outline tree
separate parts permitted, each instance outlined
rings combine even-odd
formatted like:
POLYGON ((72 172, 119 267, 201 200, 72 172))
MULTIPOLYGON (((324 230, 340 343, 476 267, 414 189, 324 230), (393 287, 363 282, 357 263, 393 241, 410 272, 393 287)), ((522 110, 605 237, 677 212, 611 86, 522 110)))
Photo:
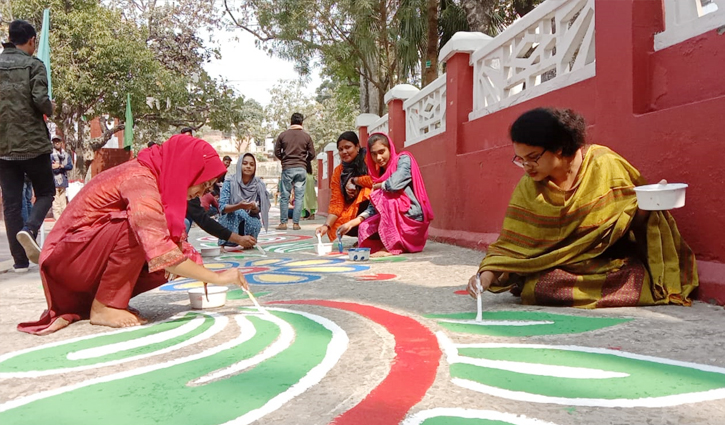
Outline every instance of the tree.
POLYGON ((282 80, 269 91, 272 95, 269 105, 265 109, 265 114, 268 120, 267 125, 268 134, 276 136, 290 125, 290 119, 293 112, 301 112, 305 118, 304 125, 305 129, 311 136, 315 145, 315 150, 319 153, 329 142, 335 142, 340 134, 345 131, 354 130, 354 121, 359 112, 354 101, 341 99, 336 96, 337 87, 329 81, 323 82, 316 97, 305 95, 303 91, 304 86, 298 81, 282 80))

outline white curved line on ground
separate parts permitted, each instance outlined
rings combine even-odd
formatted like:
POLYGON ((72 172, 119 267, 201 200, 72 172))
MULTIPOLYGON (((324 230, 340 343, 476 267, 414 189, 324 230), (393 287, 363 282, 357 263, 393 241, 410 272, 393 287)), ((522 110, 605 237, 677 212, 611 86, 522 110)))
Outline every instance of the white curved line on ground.
POLYGON ((725 398, 725 389, 723 388, 699 392, 677 394, 668 396, 633 399, 599 399, 554 397, 522 392, 507 390, 460 378, 453 378, 452 382, 458 386, 482 393, 514 400, 539 403, 545 403, 572 406, 611 407, 620 407, 624 408, 645 407, 651 408, 675 406, 725 398))
POLYGON ((447 319, 434 319, 439 322, 462 324, 468 325, 489 326, 523 326, 546 325, 550 325, 556 322, 550 321, 524 321, 502 320, 487 320, 481 321, 469 320, 447 319))
MULTIPOLYGON (((706 391, 676 394, 668 396, 631 399, 595 399, 554 397, 509 390, 490 386, 462 378, 453 378, 452 382, 457 385, 474 391, 514 400, 530 402, 578 406, 611 407, 666 407, 721 399, 725 398, 725 387, 706 391)), ((458 348, 514 348, 547 349, 611 355, 626 358, 695 369, 703 371, 725 374, 725 369, 718 367, 667 359, 607 349, 576 346, 557 346, 542 344, 479 343, 467 344, 455 344, 442 332, 435 332, 441 347, 449 363, 456 363, 459 357, 458 348)))
POLYGON ((401 425, 421 425, 425 420, 437 417, 453 417, 479 419, 507 422, 513 425, 556 425, 554 423, 532 418, 528 418, 522 415, 520 416, 513 414, 494 411, 459 408, 436 408, 425 410, 415 413, 404 420, 401 425))
POLYGON ((78 360, 94 358, 142 347, 148 345, 159 343, 181 336, 192 331, 202 325, 205 319, 202 317, 197 317, 187 323, 175 329, 156 334, 150 335, 133 340, 116 343, 100 347, 91 348, 69 353, 66 357, 70 360, 78 360))
POLYGON ((275 342, 266 348, 260 353, 248 359, 243 360, 228 367, 211 373, 194 380, 190 382, 190 385, 199 385, 228 376, 237 374, 244 370, 252 367, 276 355, 289 348, 294 340, 295 336, 295 332, 291 325, 283 320, 265 311, 266 314, 260 314, 259 318, 276 324, 280 329, 280 334, 275 342))
MULTIPOLYGON (((237 315, 235 318, 241 330, 239 335, 235 338, 225 343, 196 354, 162 363, 150 365, 110 375, 92 379, 75 384, 51 390, 9 401, 0 405, 0 412, 6 411, 32 402, 68 392, 81 388, 101 383, 109 382, 175 366, 181 364, 210 356, 225 350, 230 349, 251 339, 255 335, 256 331, 253 325, 247 318, 242 315, 237 315)), ((220 316, 212 327, 216 327, 218 322, 223 322, 222 328, 226 325, 227 321, 225 316, 220 316)))
POLYGON ((572 351, 599 354, 606 354, 630 359, 647 361, 674 366, 686 367, 708 372, 725 374, 725 368, 714 366, 687 362, 626 352, 624 351, 610 349, 589 347, 565 345, 560 346, 543 344, 522 344, 500 343, 474 343, 470 344, 454 344, 454 348, 516 348, 539 349, 547 349, 567 351, 572 351))
MULTIPOLYGON (((110 366, 168 353, 199 342, 209 338, 218 333, 225 327, 228 322, 227 318, 216 313, 198 312, 198 313, 210 316, 215 319, 215 322, 210 328, 198 335, 180 343, 157 351, 152 352, 117 360, 81 366, 48 370, 0 373, 0 379, 13 378, 32 378, 60 374, 69 373, 110 366)), ((44 349, 97 337, 138 330, 139 326, 118 331, 100 334, 96 334, 49 344, 29 349, 11 353, 4 357, 1 361, 32 351, 44 349)), ((177 319, 183 315, 177 315, 167 320, 150 325, 143 325, 146 327, 155 325, 177 319)), ((198 318, 203 322, 204 318, 198 318)))
POLYGON ((442 338, 438 335, 440 345, 446 354, 448 363, 451 364, 457 363, 508 371, 525 374, 563 378, 578 379, 601 379, 622 378, 630 376, 626 373, 609 371, 598 369, 544 364, 523 362, 500 360, 493 360, 469 357, 460 355, 455 345, 446 337, 442 338))
POLYGON ((320 324, 332 332, 332 338, 328 346, 325 356, 321 362, 309 371, 306 375, 284 392, 279 394, 270 400, 263 406, 224 424, 225 425, 238 425, 249 424, 278 409, 295 397, 301 394, 308 389, 320 382, 332 368, 336 365, 343 353, 347 350, 349 339, 345 331, 332 321, 323 317, 309 313, 279 308, 268 308, 272 310, 291 313, 301 315, 320 324))

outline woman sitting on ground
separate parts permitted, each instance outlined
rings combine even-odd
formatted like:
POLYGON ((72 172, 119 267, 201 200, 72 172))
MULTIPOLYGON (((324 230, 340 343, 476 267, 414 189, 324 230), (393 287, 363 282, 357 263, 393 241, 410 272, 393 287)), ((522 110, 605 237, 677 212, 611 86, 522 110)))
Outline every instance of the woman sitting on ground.
MULTIPOLYGON (((497 292, 510 290, 521 297, 524 304, 554 305, 587 308, 666 304, 691 305, 689 295, 699 285, 694 254, 681 237, 674 220, 667 211, 639 211, 634 187, 646 184, 639 172, 623 158, 607 147, 585 144, 585 123, 582 117, 570 110, 557 110, 540 108, 525 113, 515 121, 510 130, 515 155, 512 162, 526 171, 516 187, 509 203, 500 237, 489 249, 479 268, 482 289, 497 292)), ((468 291, 475 298, 477 292, 475 275, 469 280, 468 291)))
MULTIPOLYGON (((373 181, 368 174, 368 168, 365 162, 366 150, 361 147, 357 135, 350 130, 341 134, 337 141, 338 152, 342 163, 336 167, 330 180, 331 198, 329 203, 328 214, 325 223, 316 229, 317 234, 326 233, 330 241, 336 240, 338 228, 353 219, 366 210, 369 204, 370 192, 373 185, 373 181)), ((352 236, 357 236, 357 228, 347 232, 352 236)))
MULTIPOLYGON (((261 231, 262 225, 267 229, 269 221, 270 202, 264 183, 256 177, 256 157, 250 153, 246 153, 238 161, 236 167, 236 173, 224 182, 219 200, 220 214, 219 223, 228 229, 241 235, 251 236, 256 239, 261 231)), ((232 246, 237 245, 224 240, 219 240, 220 245, 232 246)))
POLYGON ((371 249, 371 255, 376 257, 399 254, 405 252, 413 253, 422 251, 427 240, 429 223, 433 220, 433 213, 419 168, 411 153, 405 152, 397 153, 388 136, 382 133, 374 133, 368 140, 369 151, 366 157, 367 165, 374 184, 369 207, 354 219, 340 227, 339 232, 345 234, 358 225, 358 247, 371 249))
POLYGON ((61 216, 46 239, 40 258, 40 271, 48 307, 38 321, 18 324, 18 330, 39 335, 52 333, 75 321, 90 318, 91 324, 115 327, 137 326, 147 322, 128 306, 130 298, 166 283, 169 274, 221 285, 233 283, 247 287, 237 269, 216 273, 187 258, 200 258, 185 241, 186 235, 184 221, 188 199, 202 195, 226 171, 215 150, 207 142, 185 135, 176 135, 162 145, 142 150, 135 159, 101 173, 84 186, 61 216))

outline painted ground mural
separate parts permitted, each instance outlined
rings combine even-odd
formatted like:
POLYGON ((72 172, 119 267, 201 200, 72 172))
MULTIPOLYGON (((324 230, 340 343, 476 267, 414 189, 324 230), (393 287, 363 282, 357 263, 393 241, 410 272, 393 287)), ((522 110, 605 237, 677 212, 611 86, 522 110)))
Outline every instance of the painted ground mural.
MULTIPOLYGON (((337 425, 564 425, 527 412, 498 410, 496 400, 519 401, 521 406, 559 406, 560 410, 583 406, 603 408, 657 408, 725 399, 725 368, 623 351, 617 348, 557 344, 556 336, 589 335, 595 332, 617 332, 640 319, 629 317, 598 317, 568 310, 528 311, 518 307, 485 311, 480 322, 472 311, 421 315, 390 305, 318 299, 278 299, 274 294, 289 285, 321 283, 330 288, 345 282, 363 285, 402 279, 389 269, 414 258, 402 256, 362 263, 346 261, 342 256, 315 257, 308 237, 276 233, 260 238, 266 250, 227 252, 206 262, 211 269, 240 268, 267 312, 236 305, 208 311, 184 311, 168 319, 137 328, 107 331, 37 346, 0 355, 0 386, 23 380, 54 379, 61 384, 0 401, 0 424, 101 424, 105 425, 174 424, 214 425, 262 423, 281 408, 318 403, 322 412, 334 412, 328 420, 301 420, 293 423, 333 423, 337 425), (371 381, 362 370, 345 377, 350 388, 364 387, 364 394, 340 394, 340 387, 326 387, 331 372, 340 373, 344 357, 380 358, 382 375, 371 381), (477 405, 463 407, 450 405, 452 393, 478 400, 477 405), (337 398, 308 400, 305 395, 314 390, 335 393, 337 398), (359 353, 351 349, 362 335, 359 322, 371 329, 359 353)), ((184 279, 165 284, 160 291, 174 293, 200 286, 201 282, 184 279)), ((248 296, 238 288, 229 291, 228 300, 244 300, 248 296)), ((204 238, 201 243, 215 242, 204 238)))

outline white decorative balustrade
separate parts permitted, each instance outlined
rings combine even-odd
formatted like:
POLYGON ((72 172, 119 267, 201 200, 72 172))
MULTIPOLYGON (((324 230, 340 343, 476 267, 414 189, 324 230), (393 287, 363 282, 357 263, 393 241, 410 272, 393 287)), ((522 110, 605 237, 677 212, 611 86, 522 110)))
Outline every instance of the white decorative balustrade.
POLYGON ((407 147, 433 136, 444 132, 446 127, 446 76, 445 73, 420 91, 414 96, 405 101, 403 107, 406 112, 406 137, 405 146, 407 147))
POLYGON ((523 101, 595 76, 595 0, 547 0, 471 55, 471 63, 474 67, 473 110, 468 117, 472 120, 523 101))
POLYGON ((388 114, 385 115, 368 127, 368 134, 372 134, 377 132, 388 133, 388 114))
POLYGON ((664 0, 665 12, 665 31, 655 35, 655 50, 661 50, 712 30, 718 29, 725 32, 725 0, 664 0))

